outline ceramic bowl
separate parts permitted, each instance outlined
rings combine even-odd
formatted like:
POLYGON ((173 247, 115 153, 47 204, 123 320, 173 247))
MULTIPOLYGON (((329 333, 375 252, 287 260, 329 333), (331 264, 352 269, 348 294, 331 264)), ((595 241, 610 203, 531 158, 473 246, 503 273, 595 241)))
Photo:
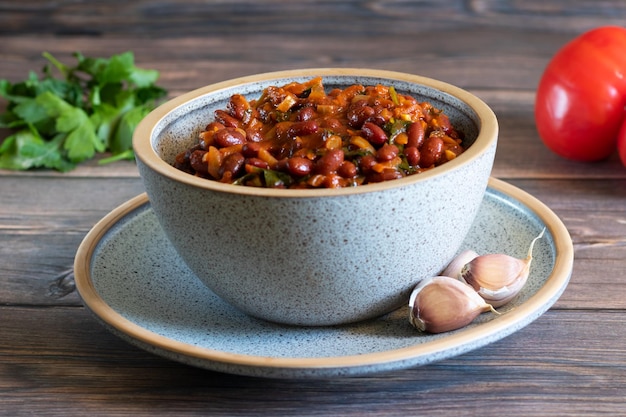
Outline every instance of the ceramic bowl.
POLYGON ((494 113, 483 101, 466 91, 439 81, 410 74, 368 69, 307 69, 269 73, 240 78, 203 87, 167 102, 148 115, 136 129, 133 140, 139 171, 158 222, 175 249, 194 274, 218 296, 251 316, 284 324, 303 325, 333 325, 360 321, 387 313, 406 303, 411 290, 421 279, 437 274, 453 258, 471 226, 484 195, 493 164, 499 127, 494 113), (304 190, 271 189, 225 184, 189 175, 171 166, 177 154, 196 143, 197 134, 213 119, 214 110, 224 108, 230 96, 236 93, 256 99, 267 86, 306 81, 320 75, 327 89, 355 84, 370 85, 393 85, 397 91, 428 101, 445 112, 454 126, 465 134, 466 151, 455 159, 429 171, 399 179, 349 188, 304 190))

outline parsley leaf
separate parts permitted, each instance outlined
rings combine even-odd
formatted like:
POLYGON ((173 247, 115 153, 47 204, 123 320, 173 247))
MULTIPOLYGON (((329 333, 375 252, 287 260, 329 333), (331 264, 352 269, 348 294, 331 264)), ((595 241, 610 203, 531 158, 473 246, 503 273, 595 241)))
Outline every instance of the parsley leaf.
POLYGON ((0 168, 14 170, 25 170, 42 167, 52 168, 62 172, 68 171, 74 168, 74 164, 62 158, 60 150, 62 137, 56 137, 51 140, 46 141, 40 137, 34 129, 23 129, 6 138, 0 147, 0 168))
POLYGON ((43 54, 49 63, 44 66, 42 78, 31 70, 24 81, 14 83, 0 79, 0 96, 5 98, 8 102, 4 113, 0 114, 0 128, 8 128, 13 132, 0 143, 0 168, 15 170, 46 168, 65 172, 75 168, 76 164, 92 158, 98 153, 109 152, 113 155, 103 161, 135 158, 132 149, 132 135, 138 123, 167 95, 167 91, 155 85, 159 75, 158 71, 135 67, 133 52, 126 52, 106 58, 89 58, 77 52, 74 56, 78 62, 72 67, 64 64, 48 53, 43 54))

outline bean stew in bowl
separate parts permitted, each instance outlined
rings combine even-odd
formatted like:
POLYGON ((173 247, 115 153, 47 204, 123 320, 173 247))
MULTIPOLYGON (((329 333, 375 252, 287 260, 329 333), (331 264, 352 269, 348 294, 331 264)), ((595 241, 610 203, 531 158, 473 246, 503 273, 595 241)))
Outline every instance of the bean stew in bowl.
POLYGON ((415 97, 397 92, 393 86, 365 86, 356 84, 326 92, 320 76, 302 83, 292 82, 283 86, 268 86, 259 97, 250 101, 241 94, 232 94, 225 109, 214 110, 214 118, 198 136, 198 143, 177 156, 174 166, 190 174, 227 183, 264 187, 287 188, 334 188, 354 186, 400 178, 427 170, 453 159, 463 152, 462 135, 451 124, 447 115, 427 102, 419 102, 415 97))
MULTIPOLYGON (((139 170, 153 211, 171 244, 193 273, 218 296, 255 318, 295 325, 334 325, 362 320, 385 314, 406 303, 413 287, 423 279, 437 274, 454 257, 470 228, 483 199, 495 155, 498 133, 497 119, 489 107, 477 97, 457 87, 417 75, 369 69, 324 68, 285 71, 249 76, 206 86, 169 101, 149 114, 136 129, 133 143, 139 170)), ((172 291, 176 290, 176 277, 172 277, 172 291)))

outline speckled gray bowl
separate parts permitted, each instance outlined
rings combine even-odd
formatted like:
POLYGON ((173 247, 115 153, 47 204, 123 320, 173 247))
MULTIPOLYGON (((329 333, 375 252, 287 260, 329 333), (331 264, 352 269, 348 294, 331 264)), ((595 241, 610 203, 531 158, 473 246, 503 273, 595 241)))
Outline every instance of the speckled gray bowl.
POLYGON ((133 142, 139 169, 154 212, 167 237, 186 264, 212 291, 231 304, 255 317, 286 324, 303 325, 332 325, 368 319, 391 311, 407 301, 410 291, 421 279, 438 273, 453 257, 469 230, 485 193, 496 150, 498 127, 495 115, 485 103, 468 92, 442 82, 409 74, 367 69, 309 69, 278 72, 245 77, 204 87, 171 100, 148 115, 136 129, 133 142), (195 143, 198 132, 212 120, 214 110, 225 107, 229 97, 236 92, 255 99, 267 86, 307 80, 322 75, 326 88, 343 87, 357 83, 365 85, 385 84, 435 105, 449 115, 453 125, 465 133, 468 150, 456 159, 427 172, 397 180, 345 189, 295 190, 264 189, 224 184, 191 176, 171 167, 175 155, 195 143))

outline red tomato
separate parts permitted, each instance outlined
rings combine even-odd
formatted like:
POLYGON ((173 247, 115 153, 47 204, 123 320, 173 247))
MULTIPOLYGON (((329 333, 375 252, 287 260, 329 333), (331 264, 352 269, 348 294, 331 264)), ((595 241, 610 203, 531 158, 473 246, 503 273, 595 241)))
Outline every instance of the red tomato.
POLYGON ((620 158, 624 166, 626 166, 626 119, 624 124, 623 122, 618 135, 618 140, 617 145, 620 158))
MULTIPOLYGON (((535 106, 535 119, 539 134, 546 146, 556 153, 566 158, 579 161, 598 161, 606 158, 615 151, 618 133, 625 115, 626 95, 626 28, 610 26, 598 28, 585 33, 574 39, 557 52, 546 68, 538 87, 535 106)), ((622 151, 622 161, 625 155, 622 151)))

